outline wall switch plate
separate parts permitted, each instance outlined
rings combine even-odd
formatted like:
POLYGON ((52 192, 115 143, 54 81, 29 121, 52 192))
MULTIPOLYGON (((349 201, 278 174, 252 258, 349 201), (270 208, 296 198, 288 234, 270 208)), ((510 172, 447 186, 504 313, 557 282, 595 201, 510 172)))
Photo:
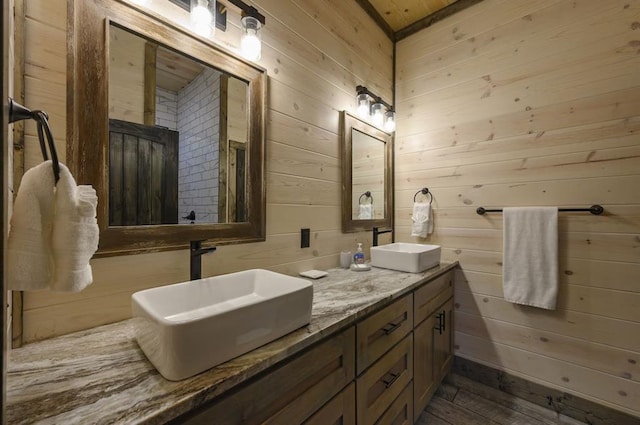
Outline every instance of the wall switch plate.
POLYGON ((310 247, 310 229, 306 228, 302 228, 304 229, 301 229, 301 248, 305 248, 310 247))

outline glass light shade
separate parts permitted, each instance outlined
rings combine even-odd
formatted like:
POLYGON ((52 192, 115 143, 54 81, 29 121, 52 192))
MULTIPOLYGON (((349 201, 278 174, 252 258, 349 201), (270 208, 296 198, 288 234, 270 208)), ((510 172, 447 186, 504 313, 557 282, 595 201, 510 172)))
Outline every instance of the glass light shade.
POLYGON ((371 107, 371 119, 374 125, 378 127, 382 127, 384 121, 383 108, 383 104, 379 102, 375 102, 371 107))
POLYGON ((215 24, 215 0, 191 0, 190 17, 191 26, 195 33, 204 37, 209 37, 212 35, 215 24))
POLYGON ((384 122, 384 129, 385 131, 390 133, 394 132, 396 128, 395 113, 393 110, 389 110, 385 113, 384 122))
POLYGON ((247 60, 256 61, 261 58, 261 33, 260 35, 261 23, 255 17, 249 16, 244 16, 242 19, 242 29, 243 31, 241 39, 241 53, 247 60))
POLYGON ((365 93, 356 95, 356 112, 359 117, 365 119, 369 117, 370 109, 370 103, 369 96, 365 93))

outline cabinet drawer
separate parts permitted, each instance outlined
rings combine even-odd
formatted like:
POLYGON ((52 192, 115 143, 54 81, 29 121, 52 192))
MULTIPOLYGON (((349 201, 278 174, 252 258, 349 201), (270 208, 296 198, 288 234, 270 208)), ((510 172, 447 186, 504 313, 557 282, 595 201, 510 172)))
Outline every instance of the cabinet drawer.
POLYGON ((409 383, 412 379, 413 373, 413 334, 411 333, 400 342, 375 363, 361 376, 356 380, 357 408, 357 425, 368 425, 375 424, 381 416, 409 383))
POLYGON ((192 425, 201 424, 231 425, 240 424, 281 424, 286 425, 302 423, 326 403, 355 377, 354 367, 355 359, 355 333, 353 327, 323 342, 283 365, 211 404, 180 420, 179 422, 192 425))
POLYGON ((361 373, 394 345, 408 334, 413 327, 413 303, 412 294, 409 294, 366 319, 357 324, 357 374, 361 373))
POLYGON ((304 425, 356 425, 355 400, 355 383, 352 383, 336 396, 328 403, 312 416, 308 421, 304 422, 304 425))
POLYGON ((450 271, 415 290, 414 295, 414 326, 416 326, 428 317, 433 311, 447 300, 453 296, 454 271, 450 271))
POLYGON ((376 423, 376 425, 414 425, 413 417, 413 398, 412 383, 411 381, 376 423))

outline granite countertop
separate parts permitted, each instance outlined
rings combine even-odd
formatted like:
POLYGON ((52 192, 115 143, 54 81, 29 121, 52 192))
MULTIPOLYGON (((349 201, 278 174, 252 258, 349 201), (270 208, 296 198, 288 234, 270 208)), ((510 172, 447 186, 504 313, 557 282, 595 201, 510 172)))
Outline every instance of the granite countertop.
POLYGON ((417 274, 374 268, 370 271, 357 272, 341 269, 331 269, 328 276, 313 282, 314 294, 311 322, 306 326, 266 345, 185 380, 174 382, 164 379, 146 358, 135 340, 132 321, 128 320, 35 343, 10 351, 7 369, 7 412, 8 424, 162 424, 209 401, 260 372, 306 348, 326 337, 348 327, 362 317, 411 291, 425 281, 456 267, 457 263, 441 265, 417 274))

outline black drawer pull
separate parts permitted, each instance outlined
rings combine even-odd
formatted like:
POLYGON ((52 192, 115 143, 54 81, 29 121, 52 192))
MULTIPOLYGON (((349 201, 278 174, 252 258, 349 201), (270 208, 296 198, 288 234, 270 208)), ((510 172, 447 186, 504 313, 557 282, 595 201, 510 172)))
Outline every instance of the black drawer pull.
POLYGON ((391 379, 387 380, 383 380, 381 381, 385 386, 387 388, 391 387, 400 376, 400 374, 388 373, 391 375, 391 379))
POLYGON ((396 323, 395 324, 391 322, 392 323, 388 323, 384 328, 383 326, 382 330, 386 335, 389 335, 396 330, 402 325, 402 322, 396 323))
POLYGON ((444 310, 442 313, 438 313, 436 316, 438 320, 438 325, 434 326, 434 330, 438 330, 441 335, 445 329, 446 312, 444 310))

